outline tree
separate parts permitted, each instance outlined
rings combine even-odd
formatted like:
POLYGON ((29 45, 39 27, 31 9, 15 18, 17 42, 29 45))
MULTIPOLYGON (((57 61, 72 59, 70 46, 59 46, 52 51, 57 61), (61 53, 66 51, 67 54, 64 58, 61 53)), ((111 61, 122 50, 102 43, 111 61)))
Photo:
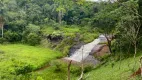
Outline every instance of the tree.
POLYGON ((3 39, 3 35, 4 25, 4 21, 3 17, 0 17, 0 26, 2 31, 1 35, 2 33, 2 37, 3 39))
POLYGON ((57 16, 58 14, 58 21, 61 25, 62 19, 63 17, 68 10, 69 10, 70 6, 72 6, 73 2, 70 0, 54 0, 54 1, 56 8, 56 12, 58 12, 57 16))
POLYGON ((120 19, 117 25, 119 29, 120 33, 121 31, 121 36, 123 37, 133 45, 134 49, 134 59, 136 56, 138 43, 137 42, 139 41, 140 35, 139 35, 141 24, 140 20, 140 16, 138 12, 138 6, 137 1, 126 1, 128 2, 124 2, 122 7, 120 7, 120 11, 121 15, 120 19), (128 14, 125 14, 126 13, 128 14))
POLYGON ((58 13, 58 20, 60 24, 61 24, 63 16, 63 14, 67 11, 63 8, 65 7, 59 6, 56 10, 58 13))
POLYGON ((109 2, 105 4, 103 3, 102 2, 104 9, 101 10, 101 11, 97 13, 94 19, 94 23, 93 21, 95 27, 97 27, 99 31, 99 32, 103 34, 107 40, 108 46, 111 54, 112 52, 111 48, 111 44, 110 35, 112 37, 114 35, 115 25, 117 20, 112 12, 112 11, 116 9, 118 5, 117 4, 113 4, 109 2))

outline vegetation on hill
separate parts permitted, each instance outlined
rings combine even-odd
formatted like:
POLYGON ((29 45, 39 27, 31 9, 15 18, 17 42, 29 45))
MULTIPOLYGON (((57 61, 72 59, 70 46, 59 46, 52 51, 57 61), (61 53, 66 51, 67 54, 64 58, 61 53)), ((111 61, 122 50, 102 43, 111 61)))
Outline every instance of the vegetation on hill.
POLYGON ((59 58, 63 55, 60 52, 51 50, 46 48, 36 47, 26 45, 18 44, 10 44, 6 45, 0 45, 0 48, 3 53, 0 53, 0 64, 1 62, 0 67, 1 67, 0 70, 0 79, 5 79, 7 80, 11 78, 11 80, 14 80, 14 76, 21 74, 25 74, 33 71, 39 68, 40 68, 45 65, 49 64, 50 61, 57 58, 59 58))
MULTIPOLYGON (((97 38, 101 33, 106 37, 108 46, 110 51, 111 55, 107 56, 102 56, 100 60, 101 60, 101 64, 94 68, 89 66, 85 67, 84 73, 85 73, 84 79, 95 80, 93 79, 110 80, 112 79, 115 80, 127 79, 129 75, 139 68, 139 64, 138 61, 141 56, 142 38, 142 34, 141 36, 142 30, 141 26, 142 20, 142 0, 111 0, 105 1, 95 2, 84 0, 0 0, 0 68, 0 79, 5 80, 32 80, 30 79, 39 80, 51 80, 54 78, 57 80, 67 80, 67 64, 57 59, 70 55, 69 54, 71 48, 77 45, 81 44, 85 44, 90 42, 97 38), (49 68, 36 72, 36 70, 43 68, 45 66, 49 67, 49 68), (107 35, 111 35, 113 41, 109 40, 109 36, 107 35), (127 61, 129 65, 127 67, 127 61)), ((78 78, 81 71, 80 66, 72 65, 71 68, 71 77, 73 80, 78 78)))

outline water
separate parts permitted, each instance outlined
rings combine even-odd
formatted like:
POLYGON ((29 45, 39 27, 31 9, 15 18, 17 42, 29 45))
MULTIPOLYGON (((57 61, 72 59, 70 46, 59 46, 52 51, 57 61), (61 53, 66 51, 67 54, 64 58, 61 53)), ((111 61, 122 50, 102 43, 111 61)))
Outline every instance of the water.
POLYGON ((106 42, 107 41, 105 37, 102 35, 99 36, 99 37, 90 43, 89 43, 85 45, 81 46, 81 48, 77 50, 73 53, 74 54, 69 57, 64 58, 66 59, 71 60, 78 62, 82 62, 81 61, 86 59, 89 55, 94 47, 96 46, 96 48, 98 44, 99 46, 99 43, 106 42))

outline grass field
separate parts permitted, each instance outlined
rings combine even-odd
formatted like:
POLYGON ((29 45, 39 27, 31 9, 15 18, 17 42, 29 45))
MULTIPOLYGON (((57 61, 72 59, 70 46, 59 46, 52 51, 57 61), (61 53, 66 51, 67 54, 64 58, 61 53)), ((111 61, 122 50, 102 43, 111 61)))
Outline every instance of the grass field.
MULTIPOLYGON (((130 78, 130 74, 131 75, 136 71, 138 70, 139 66, 140 66, 139 61, 140 56, 142 56, 142 55, 138 55, 136 58, 136 64, 135 66, 135 62, 133 57, 119 61, 115 62, 114 61, 110 61, 110 62, 106 64, 101 66, 101 67, 95 69, 88 73, 89 75, 87 79, 88 80, 128 80, 128 78, 130 78)), ((142 80, 140 79, 136 79, 137 77, 133 80, 142 80)), ((130 79, 131 80, 132 78, 130 79)))
POLYGON ((48 62, 52 60, 62 56, 62 54, 60 52, 51 50, 46 48, 36 47, 20 44, 10 44, 6 45, 0 45, 0 52, 1 50, 0 57, 0 79, 5 79, 6 77, 6 79, 11 75, 24 74, 26 73, 34 70, 41 67, 42 66, 46 64, 48 64, 48 62))

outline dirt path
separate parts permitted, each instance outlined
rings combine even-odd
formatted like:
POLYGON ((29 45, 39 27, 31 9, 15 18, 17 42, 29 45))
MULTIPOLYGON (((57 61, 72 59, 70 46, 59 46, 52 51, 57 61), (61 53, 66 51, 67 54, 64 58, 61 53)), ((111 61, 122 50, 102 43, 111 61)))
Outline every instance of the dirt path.
POLYGON ((48 64, 44 66, 43 66, 40 68, 34 71, 35 72, 43 71, 44 70, 48 68, 49 67, 51 66, 48 64))

